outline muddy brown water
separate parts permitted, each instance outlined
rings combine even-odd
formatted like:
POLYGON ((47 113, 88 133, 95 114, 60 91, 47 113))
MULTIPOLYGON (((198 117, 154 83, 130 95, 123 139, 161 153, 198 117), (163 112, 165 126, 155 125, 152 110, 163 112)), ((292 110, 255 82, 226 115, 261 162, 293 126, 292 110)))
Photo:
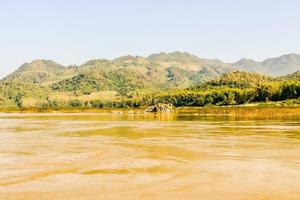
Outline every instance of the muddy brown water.
POLYGON ((0 199, 7 200, 18 199, 27 200, 45 200, 122 199, 128 200, 139 199, 150 199, 157 200, 164 199, 243 200, 300 200, 300 115, 254 116, 201 115, 194 112, 184 113, 159 115, 149 114, 115 114, 111 113, 81 114, 0 114, 0 199))

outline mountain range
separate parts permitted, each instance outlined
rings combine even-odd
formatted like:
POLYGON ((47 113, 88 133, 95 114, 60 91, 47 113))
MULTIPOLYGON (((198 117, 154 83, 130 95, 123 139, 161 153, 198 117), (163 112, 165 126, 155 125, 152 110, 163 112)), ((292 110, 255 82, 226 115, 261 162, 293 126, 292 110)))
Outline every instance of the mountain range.
POLYGON ((279 57, 267 59, 261 62, 248 59, 242 59, 234 63, 226 63, 217 59, 206 59, 184 52, 174 52, 170 53, 163 53, 153 54, 148 57, 132 56, 124 56, 112 60, 104 59, 99 59, 91 60, 79 66, 63 66, 53 61, 40 59, 24 64, 17 70, 0 81, 0 104, 7 99, 12 99, 16 94, 20 94, 25 97, 30 97, 34 99, 43 98, 53 92, 70 93, 78 95, 88 95, 96 92, 107 91, 115 91, 123 93, 138 89, 156 89, 185 88, 203 83, 226 73, 239 70, 240 71, 253 72, 271 76, 283 76, 300 70, 300 55, 296 54, 283 55, 279 57))

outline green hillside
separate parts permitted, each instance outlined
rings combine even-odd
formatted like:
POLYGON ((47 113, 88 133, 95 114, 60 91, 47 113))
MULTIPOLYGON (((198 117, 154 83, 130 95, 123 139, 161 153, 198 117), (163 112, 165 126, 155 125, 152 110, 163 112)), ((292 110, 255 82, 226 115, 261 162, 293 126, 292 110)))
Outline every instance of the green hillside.
POLYGON ((234 88, 236 87, 241 88, 246 88, 253 87, 259 84, 263 84, 263 83, 275 81, 275 78, 270 77, 254 73, 239 71, 235 71, 230 73, 224 74, 217 78, 207 82, 207 83, 203 85, 216 86, 226 86, 234 88))
POLYGON ((209 97, 207 103, 196 103, 187 96, 195 93, 224 92, 229 91, 231 98, 233 94, 237 97, 240 92, 239 100, 231 101, 237 104, 253 101, 286 99, 279 97, 283 93, 289 92, 283 86, 294 83, 295 88, 288 94, 289 98, 296 98, 298 94, 297 85, 300 77, 299 72, 300 61, 297 54, 291 54, 266 60, 261 63, 247 59, 243 59, 236 63, 232 64, 225 63, 217 59, 204 59, 188 53, 174 52, 154 54, 148 57, 132 56, 124 56, 112 60, 98 59, 91 60, 79 66, 64 66, 49 60, 35 60, 30 63, 25 63, 17 70, 0 81, 0 107, 30 107, 56 105, 68 106, 70 102, 76 102, 81 105, 101 107, 109 102, 108 106, 139 105, 149 105, 166 98, 180 93, 180 98, 187 98, 178 102, 169 101, 178 106, 187 105, 193 105, 220 104, 210 100, 218 97, 209 97), (258 97, 257 93, 259 89, 264 90, 274 90, 277 96, 258 97), (257 73, 265 74, 269 69, 279 74, 284 74, 284 76, 274 77, 261 75, 257 73), (295 70, 289 75, 285 74, 291 70, 295 70), (244 71, 235 71, 240 68, 244 71), (250 92, 256 93, 254 96, 250 92), (120 102, 115 105, 114 102, 120 102))
POLYGON ((48 82, 56 81, 65 78, 74 74, 76 70, 76 68, 69 67, 69 68, 63 66, 50 60, 35 60, 30 63, 26 63, 24 64, 17 70, 13 73, 3 79, 5 81, 17 81, 29 83, 44 84, 48 82))

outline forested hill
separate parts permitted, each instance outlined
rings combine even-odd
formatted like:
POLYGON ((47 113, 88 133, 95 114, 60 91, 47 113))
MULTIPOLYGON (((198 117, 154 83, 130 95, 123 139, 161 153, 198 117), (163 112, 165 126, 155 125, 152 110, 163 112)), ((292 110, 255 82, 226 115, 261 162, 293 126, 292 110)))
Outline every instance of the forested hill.
POLYGON ((214 105, 218 106, 239 105, 257 102, 276 105, 295 106, 300 106, 300 73, 299 71, 292 74, 276 78, 248 72, 234 71, 223 75, 215 79, 187 89, 182 89, 171 91, 162 92, 152 97, 153 98, 147 101, 154 102, 170 103, 176 106, 201 106, 214 105))
POLYGON ((81 65, 65 66, 61 65, 50 60, 35 60, 29 63, 25 63, 16 71, 0 81, 0 107, 9 107, 18 106, 33 107, 42 105, 53 101, 66 102, 77 100, 81 102, 90 102, 96 100, 106 101, 124 98, 133 98, 137 99, 146 94, 160 93, 166 91, 183 90, 186 88, 192 88, 195 90, 200 90, 204 87, 219 87, 224 86, 234 88, 244 88, 255 87, 257 83, 268 82, 275 82, 280 80, 299 81, 299 72, 295 73, 300 67, 300 56, 296 54, 290 54, 260 62, 244 59, 232 64, 223 62, 217 59, 204 59, 188 53, 178 52, 172 53, 164 53, 154 54, 148 57, 130 56, 119 57, 113 60, 101 59, 91 60, 81 65), (265 75, 276 75, 276 77, 270 77, 265 75), (241 72, 234 73, 230 73, 239 70, 241 72), (254 72, 256 73, 247 73, 247 71, 254 72))

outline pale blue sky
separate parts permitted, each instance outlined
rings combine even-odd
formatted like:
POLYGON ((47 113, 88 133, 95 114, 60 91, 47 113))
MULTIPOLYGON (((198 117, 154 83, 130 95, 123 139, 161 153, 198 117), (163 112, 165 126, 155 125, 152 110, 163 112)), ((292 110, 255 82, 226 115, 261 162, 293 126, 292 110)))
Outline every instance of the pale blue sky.
POLYGON ((112 58, 128 54, 146 56, 152 53, 164 51, 170 52, 175 50, 191 52, 201 57, 219 58, 230 63, 244 57, 259 60, 269 57, 273 57, 289 53, 300 53, 300 0, 294 0, 147 0, 0 0, 0 77, 9 74, 23 63, 39 58, 52 59, 65 65, 74 64, 80 64, 92 58, 112 58))

